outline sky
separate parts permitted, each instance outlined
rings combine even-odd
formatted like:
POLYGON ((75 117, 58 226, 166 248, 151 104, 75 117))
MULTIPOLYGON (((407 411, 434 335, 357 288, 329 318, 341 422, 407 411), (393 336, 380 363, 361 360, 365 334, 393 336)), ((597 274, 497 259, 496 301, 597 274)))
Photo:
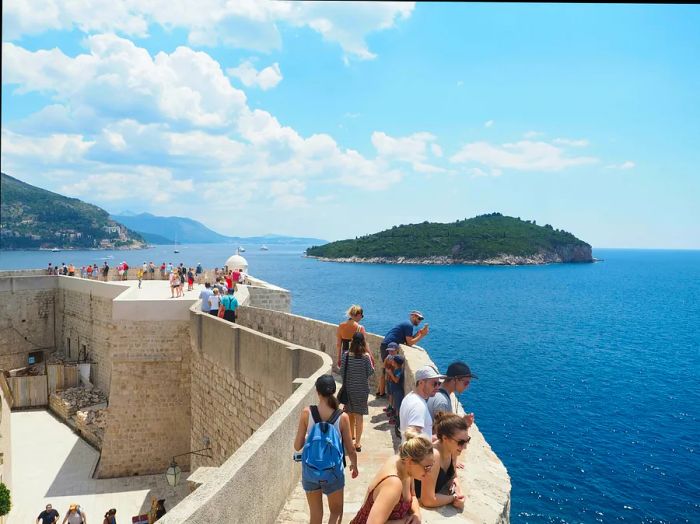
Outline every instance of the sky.
POLYGON ((700 5, 261 2, 256 1, 108 0, 4 0, 3 6, 1 171, 31 184, 96 204, 115 214, 125 211, 195 218, 220 233, 241 236, 271 233, 339 240, 376 232, 398 224, 453 221, 495 211, 563 229, 597 247, 700 249, 700 5))

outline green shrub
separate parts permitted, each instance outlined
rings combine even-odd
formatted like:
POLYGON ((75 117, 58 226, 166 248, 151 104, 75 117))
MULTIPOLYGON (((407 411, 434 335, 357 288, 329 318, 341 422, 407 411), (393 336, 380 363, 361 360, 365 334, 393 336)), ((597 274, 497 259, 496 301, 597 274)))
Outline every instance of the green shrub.
POLYGON ((9 490, 4 483, 0 483, 0 516, 6 515, 10 512, 11 508, 11 496, 9 490))

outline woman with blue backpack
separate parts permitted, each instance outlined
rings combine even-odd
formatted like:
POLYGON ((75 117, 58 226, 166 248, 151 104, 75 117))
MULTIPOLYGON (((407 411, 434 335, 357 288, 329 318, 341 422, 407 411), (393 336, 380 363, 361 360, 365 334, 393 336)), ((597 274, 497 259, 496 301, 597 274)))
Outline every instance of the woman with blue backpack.
POLYGON ((294 447, 297 452, 301 451, 302 475, 302 486, 306 493, 309 506, 311 524, 321 524, 323 516, 323 494, 327 495, 330 513, 328 524, 338 524, 342 521, 345 483, 344 471, 345 455, 349 457, 352 478, 356 478, 359 473, 357 466, 357 455, 351 438, 349 417, 339 409, 339 405, 335 396, 336 386, 334 378, 330 375, 321 375, 315 383, 319 401, 317 405, 309 406, 302 411, 294 443, 294 447))

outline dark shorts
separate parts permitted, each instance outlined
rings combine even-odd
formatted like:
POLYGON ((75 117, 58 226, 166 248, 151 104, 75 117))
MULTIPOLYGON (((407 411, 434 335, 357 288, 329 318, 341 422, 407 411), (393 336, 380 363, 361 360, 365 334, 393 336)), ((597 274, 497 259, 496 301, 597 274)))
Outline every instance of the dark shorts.
POLYGON ((235 311, 229 310, 225 310, 224 313, 224 319, 231 322, 235 322, 236 320, 236 316, 235 311))

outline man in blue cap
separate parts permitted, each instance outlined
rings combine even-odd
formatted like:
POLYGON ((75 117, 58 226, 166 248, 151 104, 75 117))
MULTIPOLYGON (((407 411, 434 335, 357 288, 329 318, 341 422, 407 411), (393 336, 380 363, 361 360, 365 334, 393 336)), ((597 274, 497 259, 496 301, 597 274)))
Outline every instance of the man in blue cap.
MULTIPOLYGON (((413 346, 429 333, 429 325, 426 324, 414 334, 413 329, 419 325, 425 318, 419 310, 412 310, 409 315, 409 320, 401 323, 393 327, 385 336, 383 341, 380 346, 380 350, 381 362, 383 363, 387 356, 387 348, 390 343, 403 344, 413 346)), ((378 389, 376 396, 381 397, 385 396, 385 378, 383 366, 379 374, 378 389)))

